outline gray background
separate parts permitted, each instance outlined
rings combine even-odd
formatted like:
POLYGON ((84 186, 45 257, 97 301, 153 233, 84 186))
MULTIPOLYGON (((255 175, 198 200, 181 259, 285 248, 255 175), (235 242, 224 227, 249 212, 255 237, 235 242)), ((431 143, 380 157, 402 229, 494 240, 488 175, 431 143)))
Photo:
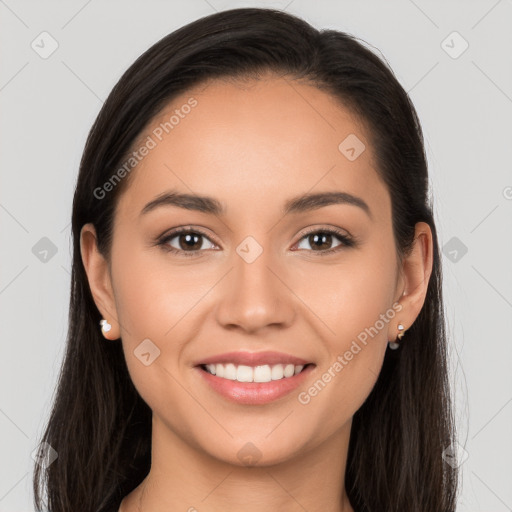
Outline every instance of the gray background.
POLYGON ((377 1, 307 1, 239 2, 223 0, 163 1, 0 1, 0 100, 1 104, 0 273, 1 354, 0 363, 0 512, 32 511, 31 456, 47 419, 64 347, 67 324, 71 250, 70 221, 73 190, 85 138, 103 102, 123 71, 149 46, 183 24, 216 11, 245 6, 273 6, 301 16, 318 28, 342 29, 363 39, 381 51, 416 105, 424 129, 440 242, 443 247, 444 284, 452 373, 457 402, 457 420, 463 460, 460 511, 512 511, 512 342, 512 170, 512 0, 429 2, 425 0, 377 1), (39 53, 52 49, 50 36, 38 36, 45 30, 58 44, 57 51, 43 59, 39 53))

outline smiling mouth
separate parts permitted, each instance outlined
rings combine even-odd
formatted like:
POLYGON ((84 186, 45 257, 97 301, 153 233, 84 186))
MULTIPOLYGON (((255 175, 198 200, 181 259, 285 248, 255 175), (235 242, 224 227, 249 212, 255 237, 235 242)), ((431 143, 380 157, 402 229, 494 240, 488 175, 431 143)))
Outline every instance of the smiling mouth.
POLYGON ((201 369, 210 374, 223 379, 247 383, 263 383, 288 379, 302 372, 309 366, 314 366, 312 362, 305 365, 281 364, 251 366, 243 365, 236 365, 232 363, 225 364, 216 364, 198 365, 201 369))

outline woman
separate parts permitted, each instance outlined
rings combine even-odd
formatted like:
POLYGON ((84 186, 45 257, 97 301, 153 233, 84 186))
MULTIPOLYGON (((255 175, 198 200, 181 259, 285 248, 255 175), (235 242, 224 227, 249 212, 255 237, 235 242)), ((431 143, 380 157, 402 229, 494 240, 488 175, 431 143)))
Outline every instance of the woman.
POLYGON ((397 511, 455 511, 457 470, 443 461, 443 451, 455 441, 447 367, 439 250, 429 193, 422 132, 415 109, 389 67, 354 37, 334 30, 318 31, 295 16, 269 9, 244 8, 225 11, 197 20, 165 37, 139 57, 114 87, 91 130, 80 166, 72 217, 74 244, 68 344, 53 410, 40 445, 57 451, 57 460, 36 467, 34 478, 36 508, 41 508, 44 489, 52 512, 87 511, 244 510, 397 511))

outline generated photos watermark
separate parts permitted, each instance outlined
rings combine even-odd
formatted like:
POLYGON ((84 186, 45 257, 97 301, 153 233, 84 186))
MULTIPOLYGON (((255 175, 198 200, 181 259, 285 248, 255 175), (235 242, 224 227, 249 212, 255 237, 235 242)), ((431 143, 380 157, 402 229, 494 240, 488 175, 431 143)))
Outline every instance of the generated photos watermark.
POLYGON ((191 112, 192 108, 196 107, 198 102, 193 96, 179 108, 175 109, 173 114, 165 121, 160 123, 145 140, 139 148, 131 153, 125 161, 101 187, 96 187, 93 192, 94 197, 100 200, 106 197, 107 193, 112 191, 123 178, 132 171, 132 169, 150 153, 164 138, 168 134, 191 112))
POLYGON ((358 334, 357 339, 352 341, 350 348, 343 353, 337 356, 335 361, 329 367, 307 390, 300 393, 297 398, 302 405, 306 405, 310 403, 313 397, 317 396, 327 385, 332 379, 336 377, 362 349, 367 345, 369 336, 372 338, 382 330, 390 320, 394 318, 396 313, 401 311, 403 307, 400 303, 396 302, 385 313, 381 314, 378 320, 370 327, 365 329, 358 334))

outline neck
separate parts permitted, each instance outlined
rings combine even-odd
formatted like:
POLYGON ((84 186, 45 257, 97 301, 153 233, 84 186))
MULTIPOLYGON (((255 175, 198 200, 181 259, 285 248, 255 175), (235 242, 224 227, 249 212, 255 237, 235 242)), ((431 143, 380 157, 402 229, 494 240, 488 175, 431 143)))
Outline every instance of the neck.
POLYGON ((124 499, 118 512, 163 512, 169 510, 181 510, 189 512, 212 510, 255 512, 266 510, 297 511, 298 507, 304 510, 321 510, 325 512, 353 512, 345 491, 344 482, 351 423, 350 422, 319 446, 314 446, 282 462, 264 466, 241 466, 222 461, 192 446, 166 428, 164 424, 154 417, 153 422, 151 469, 144 481, 124 499))

